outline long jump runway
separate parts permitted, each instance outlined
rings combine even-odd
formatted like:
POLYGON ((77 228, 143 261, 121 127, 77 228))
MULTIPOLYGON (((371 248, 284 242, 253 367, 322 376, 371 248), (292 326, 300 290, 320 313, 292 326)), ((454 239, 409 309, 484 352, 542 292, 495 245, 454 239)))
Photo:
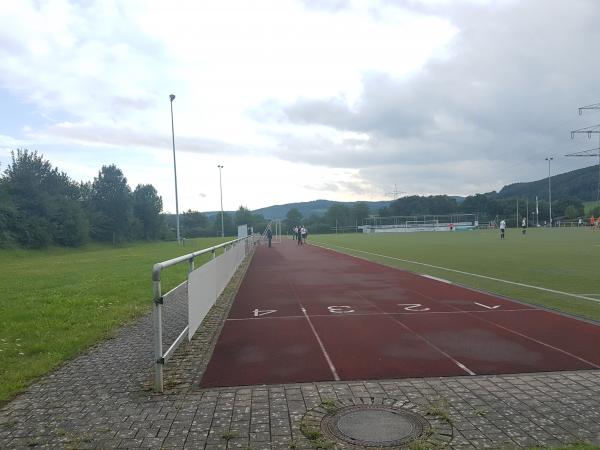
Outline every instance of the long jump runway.
POLYGON ((384 266, 311 245, 298 246, 294 241, 288 240, 271 247, 259 246, 235 299, 201 383, 201 387, 211 387, 337 380, 381 379, 535 372, 600 368, 600 326, 438 280, 384 266))

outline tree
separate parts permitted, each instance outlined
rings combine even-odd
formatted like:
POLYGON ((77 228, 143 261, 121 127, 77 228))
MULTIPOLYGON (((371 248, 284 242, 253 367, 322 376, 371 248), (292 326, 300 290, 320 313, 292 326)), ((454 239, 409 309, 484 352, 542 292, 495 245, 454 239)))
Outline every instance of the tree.
MULTIPOLYGON (((237 236, 237 227, 232 216, 228 213, 224 213, 223 216, 224 236, 237 236)), ((221 213, 214 215, 213 228, 213 235, 221 236, 221 213)))
POLYGON ((15 241, 14 231, 16 227, 16 223, 17 211, 15 206, 9 196, 7 191, 5 179, 0 178, 0 248, 2 247, 11 246, 15 241))
POLYGON ((139 184, 135 189, 132 196, 133 204, 133 215, 138 220, 141 225, 141 237, 146 240, 156 239, 160 236, 163 219, 161 215, 163 204, 162 199, 158 194, 155 188, 151 185, 143 185, 139 184))
MULTIPOLYGON (((211 234, 209 228, 208 221, 205 215, 201 213, 196 211, 189 210, 181 215, 182 222, 181 224, 184 231, 185 236, 190 238, 195 237, 208 236, 211 234)), ((218 216, 220 219, 220 212, 218 216)))
POLYGON ((90 205, 92 212, 92 235, 100 241, 111 241, 115 244, 126 238, 132 218, 132 212, 131 191, 121 170, 114 165, 103 166, 98 175, 93 181, 90 205))
POLYGON ((236 226, 243 225, 245 224, 250 226, 253 221, 252 212, 251 214, 250 210, 245 207, 241 205, 240 205, 239 209, 235 212, 235 217, 234 221, 236 226))
POLYGON ((286 214, 286 220, 288 224, 288 225, 292 226, 293 225, 298 225, 302 222, 303 216, 297 208, 291 208, 286 214))
POLYGON ((12 161, 5 171, 2 183, 3 194, 7 200, 2 209, 6 210, 7 218, 3 222, 5 240, 10 235, 23 247, 39 248, 54 243, 65 245, 79 245, 87 239, 87 220, 82 209, 78 186, 64 173, 60 172, 36 152, 19 149, 12 153, 12 161))
POLYGON ((328 225, 332 228, 337 228, 345 226, 352 225, 351 220, 351 214, 350 210, 347 206, 337 203, 333 203, 328 209, 325 215, 325 220, 328 225))
POLYGON ((370 210, 368 204, 364 202, 357 202, 352 205, 351 212, 352 217, 354 220, 355 224, 362 225, 364 219, 370 216, 370 210))
POLYGON ((577 208, 574 205, 570 205, 565 208, 564 213, 567 219, 574 219, 581 215, 578 212, 577 208))

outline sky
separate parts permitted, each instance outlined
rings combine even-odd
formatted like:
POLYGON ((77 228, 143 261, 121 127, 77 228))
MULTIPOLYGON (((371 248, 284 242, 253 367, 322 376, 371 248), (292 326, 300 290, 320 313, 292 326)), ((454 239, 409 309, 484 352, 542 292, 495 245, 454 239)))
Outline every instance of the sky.
POLYGON ((577 108, 600 102, 598 43, 600 39, 600 2, 593 0, 221 0, 160 1, 154 0, 24 0, 0 3, 0 171, 5 169, 17 147, 37 151, 76 181, 92 181, 103 165, 116 164, 124 173, 132 189, 139 184, 152 184, 163 198, 165 212, 176 212, 170 100, 172 93, 179 210, 212 211, 220 209, 220 164, 224 210, 324 199, 346 201, 391 199, 391 195, 469 195, 501 189, 503 185, 548 177, 547 156, 554 156, 550 170, 555 174, 598 163, 597 159, 565 157, 570 153, 598 147, 598 135, 571 138, 570 131, 600 123, 600 110, 586 110, 579 116, 577 108))

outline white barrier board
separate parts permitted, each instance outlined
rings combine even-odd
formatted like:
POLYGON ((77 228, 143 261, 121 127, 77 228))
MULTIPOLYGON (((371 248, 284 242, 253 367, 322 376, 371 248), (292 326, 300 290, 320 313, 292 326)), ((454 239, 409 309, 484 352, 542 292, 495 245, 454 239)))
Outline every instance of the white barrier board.
POLYGON ((190 341, 206 315, 215 302, 217 297, 216 288, 216 265, 218 258, 208 262, 189 274, 188 281, 188 338, 190 341))
POLYGON ((221 255, 196 269, 189 274, 188 281, 188 338, 190 341, 206 315, 217 299, 221 294, 232 278, 245 256, 246 248, 246 242, 240 242, 235 244, 221 255))

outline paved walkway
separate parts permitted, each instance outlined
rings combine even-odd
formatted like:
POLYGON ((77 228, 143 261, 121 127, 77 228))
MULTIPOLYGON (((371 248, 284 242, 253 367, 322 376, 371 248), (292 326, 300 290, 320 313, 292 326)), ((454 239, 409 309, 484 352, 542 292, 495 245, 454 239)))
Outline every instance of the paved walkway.
MULTIPOLYGON (((207 317, 206 323, 190 344, 182 347, 165 372, 166 393, 154 394, 151 390, 152 328, 149 314, 136 324, 122 328, 115 338, 104 342, 45 377, 23 394, 0 410, 0 448, 92 448, 103 449, 122 448, 257 449, 332 448, 334 442, 321 439, 309 441, 299 430, 312 420, 325 415, 330 405, 340 404, 409 402, 415 410, 432 421, 444 421, 452 432, 436 445, 451 448, 514 448, 538 445, 550 446, 583 441, 600 444, 600 370, 516 375, 293 384, 200 390, 197 386, 240 279, 238 275, 207 317)), ((173 339, 186 321, 185 286, 177 291, 165 307, 166 340, 173 339)), ((350 446, 335 443, 341 448, 350 446)))

